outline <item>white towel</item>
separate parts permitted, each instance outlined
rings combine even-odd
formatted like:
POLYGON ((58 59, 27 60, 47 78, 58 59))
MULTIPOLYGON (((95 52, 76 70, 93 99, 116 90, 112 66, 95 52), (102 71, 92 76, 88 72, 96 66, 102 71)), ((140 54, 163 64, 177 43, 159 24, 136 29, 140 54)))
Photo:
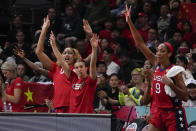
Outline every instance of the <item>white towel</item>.
MULTIPOLYGON (((183 72, 183 75, 185 73, 185 69, 183 67, 179 66, 173 66, 166 74, 167 77, 170 78, 171 78, 182 72, 183 72)), ((175 97, 176 95, 174 91, 167 85, 164 86, 164 87, 166 94, 172 97, 175 97)))

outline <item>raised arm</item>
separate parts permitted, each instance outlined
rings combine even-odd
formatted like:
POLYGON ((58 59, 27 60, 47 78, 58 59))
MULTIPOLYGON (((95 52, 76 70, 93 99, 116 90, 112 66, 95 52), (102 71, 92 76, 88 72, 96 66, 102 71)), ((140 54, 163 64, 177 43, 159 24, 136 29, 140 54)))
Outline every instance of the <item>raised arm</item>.
POLYGON ((87 36, 91 38, 93 36, 93 32, 91 27, 87 20, 83 19, 83 26, 84 32, 85 32, 87 36))
POLYGON ((63 69, 67 77, 71 76, 70 75, 70 73, 71 71, 69 66, 62 55, 59 51, 56 45, 54 33, 53 35, 53 32, 51 32, 50 37, 50 43, 55 56, 56 57, 58 62, 59 62, 63 69))
POLYGON ((20 49, 19 50, 16 46, 14 49, 14 54, 18 55, 29 67, 35 71, 36 71, 43 75, 47 77, 49 77, 49 71, 45 69, 41 68, 35 64, 25 57, 24 51, 20 49))
POLYGON ((98 43, 99 39, 97 35, 93 34, 93 35, 90 41, 92 49, 91 57, 90 64, 90 76, 92 79, 96 79, 97 78, 96 65, 97 57, 97 53, 98 43))
MULTIPOLYGON (((87 20, 83 19, 83 28, 87 36, 87 37, 91 38, 93 36, 93 32, 91 27, 87 20)), ((91 58, 91 54, 83 60, 86 62, 89 63, 91 58)), ((97 50, 97 56, 101 53, 101 49, 98 45, 97 50)))
POLYGON ((44 22, 43 24, 41 33, 39 38, 38 43, 36 50, 36 53, 39 59, 43 64, 44 66, 47 70, 51 70, 52 68, 52 61, 44 52, 44 42, 46 37, 46 33, 50 25, 50 21, 48 15, 45 19, 44 17, 44 22))
POLYGON ((143 53, 146 58, 150 61, 152 65, 156 65, 156 57, 152 51, 146 46, 143 39, 139 33, 138 32, 131 20, 130 16, 131 6, 128 10, 128 8, 126 4, 126 9, 123 13, 126 17, 126 21, 128 24, 130 29, 135 42, 136 47, 143 53))

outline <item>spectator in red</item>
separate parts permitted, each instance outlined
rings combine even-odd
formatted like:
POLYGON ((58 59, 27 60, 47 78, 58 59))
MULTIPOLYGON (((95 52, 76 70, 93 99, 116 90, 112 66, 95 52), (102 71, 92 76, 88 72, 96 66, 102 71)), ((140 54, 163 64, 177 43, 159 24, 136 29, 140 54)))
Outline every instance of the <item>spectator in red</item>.
POLYGON ((4 82, 2 77, 0 73, 0 112, 4 111, 3 110, 3 98, 4 86, 4 82))
POLYGON ((12 111, 15 112, 24 112, 24 106, 26 99, 25 101, 24 94, 24 87, 25 85, 23 81, 20 77, 17 77, 16 66, 14 63, 7 61, 2 64, 1 69, 3 74, 7 80, 8 82, 5 94, 4 93, 5 99, 6 101, 11 103, 12 107, 12 111))
POLYGON ((93 35, 90 41, 91 42, 92 50, 89 72, 89 76, 87 73, 87 68, 84 61, 80 59, 77 60, 74 64, 75 72, 71 71, 71 70, 68 64, 64 59, 64 58, 58 50, 56 46, 55 39, 55 38, 52 32, 50 39, 52 41, 50 42, 54 53, 57 58, 57 59, 64 70, 64 72, 67 77, 71 83, 72 87, 70 94, 70 107, 69 112, 72 113, 94 113, 93 104, 94 96, 96 88, 97 77, 96 68, 97 55, 98 41, 98 37, 95 35, 93 35))
POLYGON ((102 38, 100 39, 105 38, 106 38, 110 40, 111 40, 111 30, 113 26, 113 23, 111 18, 109 18, 105 20, 104 23, 104 29, 99 32, 99 38, 102 38))
POLYGON ((181 54, 185 56, 186 56, 186 54, 190 52, 190 49, 187 43, 188 42, 183 41, 185 42, 182 42, 177 50, 177 53, 181 54))
POLYGON ((182 32, 184 35, 183 36, 184 40, 188 43, 189 47, 193 48, 192 47, 195 42, 196 44, 196 38, 195 40, 196 33, 192 31, 192 26, 189 20, 184 20, 182 23, 182 32))
POLYGON ((138 28, 139 33, 141 34, 145 42, 148 40, 148 31, 150 28, 148 21, 149 20, 148 15, 143 12, 140 12, 138 15, 138 17, 136 21, 136 25, 138 28))
POLYGON ((111 31, 111 38, 113 39, 117 39, 115 38, 120 37, 120 32, 117 28, 113 28, 111 31))

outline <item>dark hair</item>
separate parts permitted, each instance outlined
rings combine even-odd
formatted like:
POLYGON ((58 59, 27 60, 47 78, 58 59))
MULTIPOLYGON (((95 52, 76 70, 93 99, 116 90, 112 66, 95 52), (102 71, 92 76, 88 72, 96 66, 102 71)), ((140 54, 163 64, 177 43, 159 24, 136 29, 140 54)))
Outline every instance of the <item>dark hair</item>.
POLYGON ((192 25, 190 21, 186 19, 182 21, 182 27, 184 24, 188 24, 190 27, 190 32, 192 32, 192 25))
MULTIPOLYGON (((76 9, 74 8, 72 4, 69 3, 65 5, 64 11, 66 11, 67 8, 70 7, 72 8, 73 12, 74 15, 78 14, 76 13, 76 9)), ((66 14, 65 13, 65 15, 66 15, 66 14)))
POLYGON ((177 28, 174 32, 172 37, 173 37, 175 33, 180 33, 183 38, 183 33, 178 29, 177 28))
POLYGON ((117 73, 112 73, 109 77, 110 80, 112 76, 116 76, 119 80, 119 77, 117 73))
POLYGON ((128 39, 123 37, 118 37, 114 39, 113 40, 113 44, 120 45, 120 48, 124 49, 128 49, 129 48, 128 43, 128 39))
POLYGON ((72 48, 76 48, 77 43, 81 41, 85 42, 84 41, 84 40, 80 38, 77 39, 77 40, 73 42, 72 47, 72 48))
POLYGON ((173 48, 173 52, 171 52, 170 48, 165 44, 164 44, 167 50, 167 51, 172 53, 171 58, 170 56, 169 60, 173 65, 175 62, 175 57, 176 51, 172 43, 168 42, 172 47, 173 48))
POLYGON ((103 50, 112 55, 114 54, 114 50, 110 47, 108 47, 103 50))
POLYGON ((117 57, 120 58, 124 56, 130 58, 130 55, 128 51, 124 49, 125 50, 121 50, 117 52, 117 57))
POLYGON ((106 66, 106 63, 103 61, 99 61, 96 63, 96 67, 97 67, 101 64, 106 66))
POLYGON ((103 72, 100 72, 99 75, 103 75, 106 79, 108 78, 107 74, 103 72))
POLYGON ((187 68, 188 62, 187 58, 183 55, 180 54, 175 57, 176 58, 175 61, 175 63, 177 59, 178 59, 185 64, 185 70, 187 68))

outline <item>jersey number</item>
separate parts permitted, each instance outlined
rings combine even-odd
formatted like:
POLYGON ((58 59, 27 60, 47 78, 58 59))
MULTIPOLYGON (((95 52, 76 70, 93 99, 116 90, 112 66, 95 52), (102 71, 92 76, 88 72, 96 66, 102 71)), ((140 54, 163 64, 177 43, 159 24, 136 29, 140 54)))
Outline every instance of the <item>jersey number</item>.
POLYGON ((158 95, 161 91, 160 84, 158 83, 156 83, 156 89, 155 91, 158 95))

